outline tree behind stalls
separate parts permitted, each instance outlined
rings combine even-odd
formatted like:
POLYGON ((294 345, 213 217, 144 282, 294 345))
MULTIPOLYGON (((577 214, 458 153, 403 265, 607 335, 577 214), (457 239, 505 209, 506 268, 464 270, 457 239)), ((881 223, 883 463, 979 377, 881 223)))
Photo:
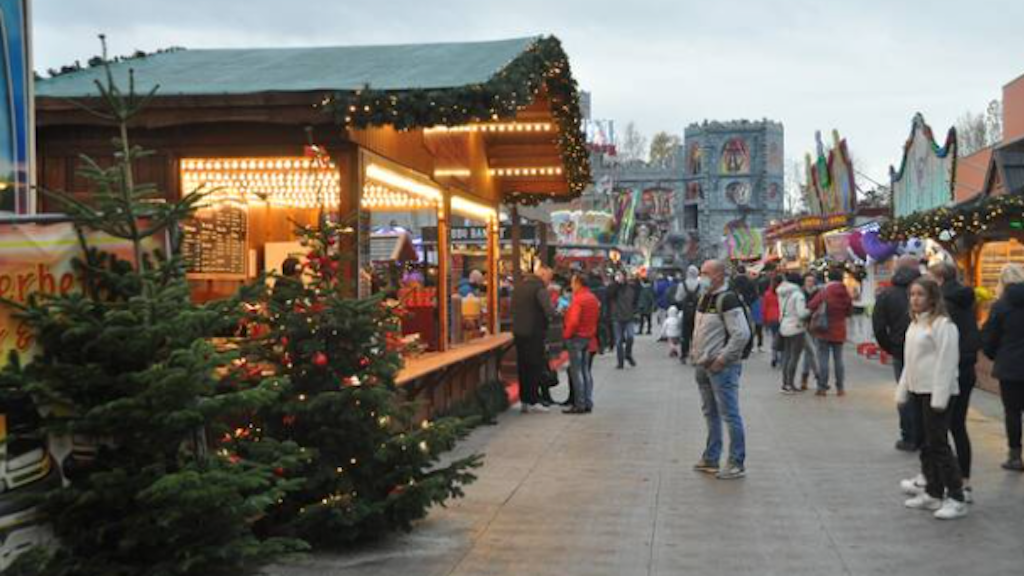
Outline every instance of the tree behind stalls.
POLYGON ((617 157, 621 161, 627 163, 646 162, 648 150, 647 143, 647 138, 641 134, 634 121, 630 121, 623 132, 621 141, 616 142, 617 157))
POLYGON ((258 540, 252 529, 253 522, 300 481, 282 479, 280 471, 295 469, 303 459, 296 446, 271 442, 247 446, 248 428, 242 425, 232 434, 225 423, 245 420, 256 411, 275 401, 283 382, 244 365, 240 359, 218 352, 205 338, 234 324, 238 301, 208 306, 194 306, 175 243, 170 257, 148 247, 146 241, 177 230, 201 200, 201 194, 188 195, 178 202, 157 202, 162 197, 152 185, 136 183, 132 164, 150 154, 129 143, 127 127, 156 91, 140 96, 117 87, 107 66, 105 83, 96 82, 103 108, 90 111, 118 126, 113 167, 103 168, 87 157, 82 175, 90 182, 90 204, 85 204, 64 193, 50 193, 64 204, 78 231, 83 256, 73 263, 82 284, 82 293, 31 298, 19 314, 37 334, 38 354, 22 367, 16 356, 0 376, 0 391, 6 397, 26 395, 45 410, 45 432, 74 438, 74 449, 62 465, 69 484, 45 494, 40 503, 61 543, 59 549, 26 555, 11 569, 14 573, 60 576, 240 576, 282 553, 304 547, 301 542, 287 539, 258 540), (132 246, 128 261, 93 246, 89 232, 106 233, 132 246), (233 449, 209 453, 206 436, 231 437, 233 449), (236 452, 243 449, 251 458, 243 459, 236 452))
POLYGON ((671 167, 677 156, 679 149, 682 144, 680 137, 677 135, 670 134, 664 131, 660 131, 653 136, 650 143, 649 162, 653 165, 661 167, 671 167))
POLYGON ((958 156, 963 157, 968 156, 984 148, 1000 143, 1002 139, 1002 104, 1000 100, 991 100, 984 113, 965 112, 957 121, 956 127, 957 131, 957 140, 958 156))
POLYGON ((356 299, 343 297, 340 264, 346 257, 340 250, 342 236, 352 230, 321 215, 317 226, 298 228, 301 241, 308 249, 310 283, 282 280, 271 302, 271 321, 268 339, 262 347, 289 377, 289 387, 282 399, 264 412, 263 425, 267 435, 298 444, 316 455, 300 473, 307 480, 301 489, 289 495, 261 524, 268 533, 299 537, 321 547, 337 548, 357 541, 377 538, 395 530, 410 530, 413 521, 424 517, 432 506, 463 495, 462 487, 476 479, 471 470, 479 465, 481 457, 476 454, 439 465, 440 457, 468 432, 470 422, 450 417, 415 425, 414 408, 394 382, 401 365, 398 317, 395 308, 378 298, 356 299))

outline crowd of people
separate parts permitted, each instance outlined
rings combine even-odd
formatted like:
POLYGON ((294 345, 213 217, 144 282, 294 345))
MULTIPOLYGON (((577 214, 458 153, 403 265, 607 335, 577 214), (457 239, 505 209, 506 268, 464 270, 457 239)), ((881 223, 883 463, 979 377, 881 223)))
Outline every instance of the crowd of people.
MULTIPOLYGON (((554 287, 552 270, 542 266, 516 286, 513 296, 513 331, 517 346, 522 412, 546 411, 553 402, 547 389, 552 379, 546 342, 561 342, 568 352, 570 392, 564 413, 585 414, 594 411, 592 366, 595 355, 614 349, 617 369, 637 366, 632 350, 637 333, 655 334, 658 341, 668 341, 669 356, 692 365, 707 429, 706 445, 693 469, 727 480, 745 476, 746 441, 739 400, 743 361, 768 344, 771 366, 780 369, 781 392, 790 396, 808 390, 813 375, 817 396, 846 396, 847 386, 844 357, 848 319, 854 311, 855 289, 844 283, 844 268, 836 267, 822 275, 776 270, 757 274, 710 259, 700 268, 690 266, 684 277, 660 275, 653 281, 619 270, 609 277, 578 272, 566 283, 571 297, 554 287), (724 430, 730 440, 723 465, 724 430), (558 327, 554 338, 547 337, 552 326, 558 327)), ((892 358, 899 429, 896 449, 920 454, 920 474, 900 482, 907 508, 931 511, 938 520, 964 517, 973 498, 971 479, 972 452, 966 421, 980 352, 993 360, 1004 408, 1008 456, 1002 468, 1024 473, 1021 448, 1024 401, 1024 355, 1024 267, 1008 263, 1002 270, 997 295, 983 327, 979 327, 974 290, 960 281, 957 266, 944 261, 925 267, 913 256, 897 260, 890 286, 879 293, 870 319, 877 345, 892 358)))

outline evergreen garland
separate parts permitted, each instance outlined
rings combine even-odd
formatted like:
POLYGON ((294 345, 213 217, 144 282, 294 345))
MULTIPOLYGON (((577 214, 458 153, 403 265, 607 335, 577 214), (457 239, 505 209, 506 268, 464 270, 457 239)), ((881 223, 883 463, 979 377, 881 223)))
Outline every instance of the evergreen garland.
MULTIPOLYGON (((543 86, 546 90, 558 128, 558 143, 565 169, 571 197, 578 197, 591 182, 589 155, 582 129, 582 120, 577 85, 571 73, 569 62, 559 40, 554 37, 540 37, 525 51, 485 82, 457 88, 423 89, 395 92, 374 89, 370 86, 352 93, 338 93, 325 106, 343 126, 362 129, 372 126, 390 125, 399 130, 460 125, 476 122, 507 121, 514 119, 518 110, 532 103, 543 86)), ((530 193, 514 193, 505 195, 504 202, 534 204, 551 199, 551 195, 530 193)))
POLYGON ((891 242, 905 241, 911 238, 929 238, 946 242, 950 242, 962 236, 983 233, 993 226, 997 226, 1000 220, 1013 218, 1018 219, 1024 218, 1024 195, 1002 195, 1000 196, 985 196, 953 206, 942 207, 894 219, 882 224, 879 233, 880 239, 891 242))

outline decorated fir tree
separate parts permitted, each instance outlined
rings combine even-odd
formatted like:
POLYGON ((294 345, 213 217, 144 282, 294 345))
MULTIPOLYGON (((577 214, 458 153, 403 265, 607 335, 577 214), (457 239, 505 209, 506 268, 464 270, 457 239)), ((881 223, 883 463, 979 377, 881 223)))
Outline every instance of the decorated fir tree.
POLYGON ((278 555, 304 546, 298 540, 257 538, 252 527, 302 479, 291 474, 310 456, 292 444, 262 440, 251 417, 276 401, 287 382, 234 353, 219 352, 207 338, 230 327, 240 315, 238 299, 209 306, 192 304, 182 262, 175 252, 177 226, 203 199, 192 194, 177 202, 166 202, 153 186, 135 182, 133 164, 148 153, 129 144, 127 126, 152 94, 140 96, 115 86, 108 67, 106 83, 97 83, 103 108, 94 112, 119 126, 112 167, 104 168, 86 157, 84 175, 92 185, 88 204, 59 193, 53 196, 64 204, 79 232, 82 256, 75 264, 83 289, 71 295, 33 298, 19 313, 37 335, 37 353, 29 362, 13 359, 0 377, 3 399, 30 399, 43 412, 45 433, 71 439, 71 451, 61 460, 67 486, 46 493, 39 505, 47 514, 60 545, 25 556, 11 568, 12 573, 63 576, 207 576, 251 574, 253 567, 278 555), (112 236, 130 245, 130 256, 123 259, 95 247, 91 240, 96 232, 112 236), (171 253, 155 249, 170 237, 171 253))
POLYGON ((272 352, 290 381, 287 396, 267 412, 263 426, 272 437, 299 444, 317 454, 300 473, 307 479, 301 489, 290 494, 264 524, 268 532, 296 536, 323 547, 338 547, 355 541, 374 538, 395 530, 409 530, 413 521, 424 517, 431 506, 462 495, 462 486, 475 479, 471 470, 480 464, 480 456, 470 456, 440 466, 440 456, 468 432, 467 420, 452 418, 414 422, 414 407, 394 382, 401 365, 398 309, 380 298, 356 299, 342 297, 339 267, 346 256, 340 252, 341 237, 348 230, 320 215, 318 226, 298 228, 302 243, 308 248, 308 282, 288 284, 271 302, 269 344, 263 348, 272 352))

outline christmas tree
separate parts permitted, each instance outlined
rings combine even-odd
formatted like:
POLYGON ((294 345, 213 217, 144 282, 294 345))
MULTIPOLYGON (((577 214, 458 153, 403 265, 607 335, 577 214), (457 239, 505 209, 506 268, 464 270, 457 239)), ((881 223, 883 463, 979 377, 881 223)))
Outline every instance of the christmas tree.
POLYGON ((300 473, 306 480, 301 490, 290 493, 264 524, 269 533, 296 536, 320 547, 335 547, 410 528, 413 521, 424 517, 431 506, 462 495, 462 486, 476 479, 471 470, 479 465, 481 457, 475 454, 440 466, 440 456, 469 431, 469 421, 450 417, 415 423, 414 408, 394 382, 401 365, 398 307, 379 298, 355 299, 343 297, 339 265, 347 257, 340 249, 342 236, 352 230, 321 215, 317 226, 297 228, 302 242, 308 249, 307 283, 280 278, 270 305, 269 343, 262 348, 271 353, 289 379, 288 393, 266 413, 263 425, 270 436, 305 447, 316 455, 300 473))
POLYGON ((32 298, 19 314, 35 331, 38 353, 25 365, 14 358, 0 378, 3 400, 30 398, 42 412, 45 433, 72 439, 72 449, 61 464, 67 486, 46 493, 39 505, 48 515, 60 545, 52 550, 38 550, 16 562, 11 573, 63 576, 242 575, 277 555, 305 547, 301 540, 257 538, 253 525, 303 480, 290 472, 304 466, 310 455, 295 445, 263 439, 252 417, 275 402, 288 382, 236 352, 221 352, 208 337, 231 330, 241 315, 241 298, 204 307, 192 303, 181 259, 176 255, 178 226, 204 198, 194 193, 177 202, 166 202, 154 186, 134 182, 133 163, 149 154, 129 143, 127 126, 154 93, 140 96, 115 85, 108 66, 105 83, 97 83, 103 108, 93 112, 117 125, 113 166, 106 168, 88 158, 82 174, 92 183, 88 204, 55 192, 78 229, 82 256, 75 264, 83 290, 72 295, 32 298), (130 257, 122 259, 93 245, 95 233, 110 235, 131 246, 130 257), (170 253, 153 248, 169 237, 170 253))

